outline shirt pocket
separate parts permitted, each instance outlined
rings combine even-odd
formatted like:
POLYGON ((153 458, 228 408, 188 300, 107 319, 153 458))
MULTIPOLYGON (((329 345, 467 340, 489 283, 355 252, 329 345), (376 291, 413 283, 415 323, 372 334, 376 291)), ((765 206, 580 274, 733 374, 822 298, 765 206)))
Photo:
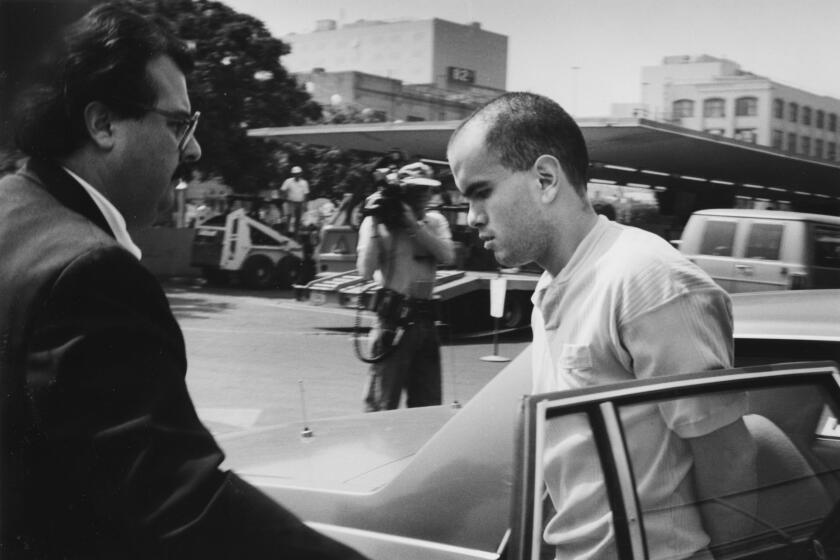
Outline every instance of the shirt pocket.
POLYGON ((589 346, 584 344, 563 344, 556 365, 557 375, 565 378, 572 387, 579 387, 595 385, 598 384, 593 375, 593 369, 592 358, 589 346))

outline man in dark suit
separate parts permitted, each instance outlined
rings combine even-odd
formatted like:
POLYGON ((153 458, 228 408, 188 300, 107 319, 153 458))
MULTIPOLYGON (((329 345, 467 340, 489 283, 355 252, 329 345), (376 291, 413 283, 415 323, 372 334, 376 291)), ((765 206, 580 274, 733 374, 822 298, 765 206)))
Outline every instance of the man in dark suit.
POLYGON ((95 8, 70 30, 41 87, 28 93, 17 133, 19 147, 31 157, 20 173, 0 180, 0 472, 0 557, 10 558, 361 558, 354 551, 309 529, 292 514, 230 472, 219 470, 224 454, 198 418, 185 385, 186 361, 183 337, 157 280, 139 263, 140 254, 127 231, 151 224, 161 204, 172 196, 171 182, 181 163, 198 159, 202 153, 194 134, 199 115, 191 109, 184 76, 191 64, 185 48, 164 26, 122 4, 107 3, 95 8))

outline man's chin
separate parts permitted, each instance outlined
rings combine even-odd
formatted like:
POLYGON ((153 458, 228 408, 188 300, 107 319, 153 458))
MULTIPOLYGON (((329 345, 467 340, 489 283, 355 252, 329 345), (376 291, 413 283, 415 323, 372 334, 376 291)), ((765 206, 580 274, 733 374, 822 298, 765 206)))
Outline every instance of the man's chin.
POLYGON ((519 259, 514 258, 512 255, 502 252, 494 252, 494 256, 497 262, 503 267, 507 268, 519 266, 522 264, 519 259))

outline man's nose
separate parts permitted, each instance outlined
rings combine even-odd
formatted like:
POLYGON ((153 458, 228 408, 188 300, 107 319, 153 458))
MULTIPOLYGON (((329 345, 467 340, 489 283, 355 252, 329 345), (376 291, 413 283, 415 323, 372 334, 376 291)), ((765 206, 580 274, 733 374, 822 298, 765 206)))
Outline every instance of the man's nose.
POLYGON ((190 163, 198 161, 201 157, 202 153, 200 145, 196 137, 192 136, 186 145, 181 156, 181 161, 185 163, 190 163))
POLYGON ((469 209, 467 217, 468 225, 474 228, 478 228, 486 223, 486 218, 485 220, 484 214, 481 210, 476 204, 471 202, 469 205, 469 209))

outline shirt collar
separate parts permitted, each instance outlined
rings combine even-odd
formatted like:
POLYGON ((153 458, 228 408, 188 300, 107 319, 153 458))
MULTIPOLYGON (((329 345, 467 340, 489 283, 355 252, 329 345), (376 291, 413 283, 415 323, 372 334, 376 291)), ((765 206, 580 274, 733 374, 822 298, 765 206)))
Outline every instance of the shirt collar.
POLYGON ((127 230, 126 223, 122 215, 113 204, 96 189, 81 177, 66 167, 63 167, 87 192, 103 215, 105 219, 112 231, 118 243, 140 260, 142 256, 141 250, 132 240, 127 230))
POLYGON ((548 271, 544 271, 539 279, 531 300, 536 307, 550 309, 556 305, 556 300, 561 296, 565 286, 569 279, 590 255, 591 247, 596 244, 609 227, 611 222, 604 215, 599 215, 594 227, 590 230, 575 250, 571 258, 556 276, 552 276, 548 271))

